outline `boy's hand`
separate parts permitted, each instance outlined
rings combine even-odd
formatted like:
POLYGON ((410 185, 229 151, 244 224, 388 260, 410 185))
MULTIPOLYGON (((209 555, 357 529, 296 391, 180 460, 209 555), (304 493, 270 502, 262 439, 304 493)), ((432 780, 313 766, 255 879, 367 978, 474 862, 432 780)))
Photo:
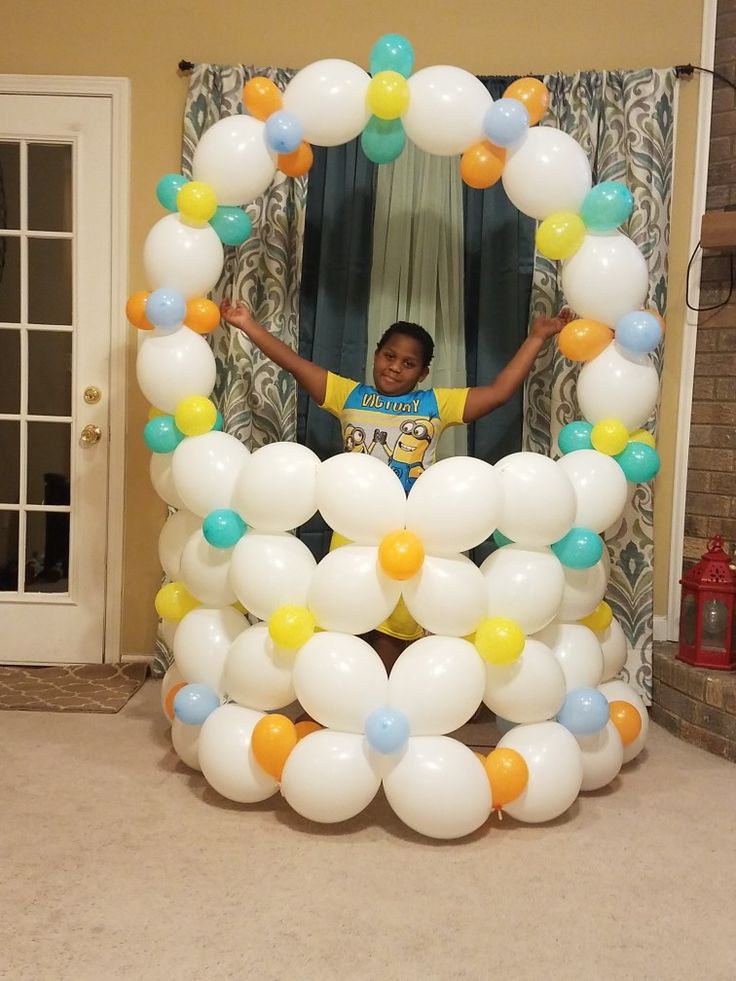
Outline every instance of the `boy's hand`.
POLYGON ((530 336, 538 338, 544 341, 560 332, 567 323, 574 319, 574 313, 568 308, 563 308, 556 317, 549 318, 541 316, 537 316, 533 322, 530 331, 530 336))
POLYGON ((258 325, 249 310, 241 303, 233 304, 225 297, 220 304, 220 311, 223 318, 226 322, 245 332, 247 334, 250 328, 258 325))

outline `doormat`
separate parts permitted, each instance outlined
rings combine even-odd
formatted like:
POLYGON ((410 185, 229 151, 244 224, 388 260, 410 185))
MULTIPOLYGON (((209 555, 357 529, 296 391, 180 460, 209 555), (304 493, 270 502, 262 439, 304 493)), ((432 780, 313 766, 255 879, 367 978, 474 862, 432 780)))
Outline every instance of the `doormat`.
POLYGON ((0 667, 0 710, 114 714, 118 712, 141 686, 146 677, 147 665, 142 663, 102 665, 96 664, 72 665, 61 665, 49 667, 0 667))

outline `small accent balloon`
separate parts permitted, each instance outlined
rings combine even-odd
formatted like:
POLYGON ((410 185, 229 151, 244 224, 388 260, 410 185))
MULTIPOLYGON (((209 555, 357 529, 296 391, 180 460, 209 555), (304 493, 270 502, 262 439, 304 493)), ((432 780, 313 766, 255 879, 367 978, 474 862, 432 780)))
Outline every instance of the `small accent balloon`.
POLYGON ((228 549, 234 547, 247 531, 247 525, 240 515, 234 510, 222 508, 212 511, 203 520, 202 529, 203 535, 208 544, 219 549, 228 549))
POLYGON ((557 716, 557 721, 575 735, 582 736, 594 734, 604 728, 610 718, 609 704, 605 696, 595 688, 579 688, 567 693, 562 707, 557 716))
POLYGON ((377 752, 386 755, 394 754, 403 749, 409 739, 410 729, 408 720, 402 712, 395 708, 386 706, 374 710, 367 718, 365 724, 366 738, 370 747, 377 752))

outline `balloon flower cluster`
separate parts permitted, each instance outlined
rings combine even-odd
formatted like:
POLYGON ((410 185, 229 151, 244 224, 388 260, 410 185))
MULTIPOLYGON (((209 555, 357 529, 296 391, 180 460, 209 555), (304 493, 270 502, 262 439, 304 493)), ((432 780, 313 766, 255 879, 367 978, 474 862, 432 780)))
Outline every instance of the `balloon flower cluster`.
POLYGON ((193 156, 194 181, 171 174, 159 183, 159 200, 173 212, 154 225, 145 242, 144 263, 150 290, 134 294, 127 303, 130 322, 145 330, 137 358, 137 381, 152 407, 145 431, 154 489, 174 509, 160 535, 159 553, 168 581, 155 600, 175 657, 161 692, 176 752, 223 796, 248 804, 279 792, 297 812, 317 822, 338 822, 357 815, 382 787, 397 816, 422 835, 448 839, 472 833, 496 809, 527 823, 549 821, 568 809, 580 792, 605 787, 643 747, 648 727, 646 708, 632 688, 616 678, 627 660, 625 635, 605 600, 609 562, 601 535, 620 520, 634 483, 653 478, 660 464, 646 424, 656 408, 659 378, 651 356, 662 337, 662 319, 645 308, 648 269, 640 251, 621 230, 634 202, 623 183, 593 184, 590 166, 579 144, 554 127, 529 128, 544 114, 548 93, 534 78, 517 83, 496 103, 476 78, 460 69, 440 65, 411 74, 414 57, 406 40, 393 35, 380 39, 371 56, 371 75, 344 60, 321 61, 296 74, 282 95, 267 79, 251 79, 244 91, 246 113, 221 120, 204 133, 193 156), (537 248, 551 259, 563 259, 562 280, 567 300, 579 315, 558 335, 561 353, 582 363, 576 392, 583 417, 559 432, 560 460, 521 451, 492 465, 466 456, 437 463, 419 477, 407 497, 392 470, 365 454, 347 453, 323 462, 304 446, 272 443, 252 452, 226 432, 212 399, 217 367, 205 334, 218 323, 217 307, 206 296, 222 274, 224 246, 242 242, 250 227, 242 206, 264 191, 277 173, 305 174, 314 144, 336 145, 359 135, 365 153, 380 163, 396 158, 407 137, 429 153, 461 155, 461 172, 476 187, 501 179, 512 203, 538 220, 537 248), (401 599, 426 634, 404 650, 389 676, 377 654, 360 636, 382 624, 401 599), (478 755, 452 736, 484 702, 495 713, 503 738, 488 756, 478 755), (319 562, 293 532, 318 512, 344 542, 319 562), (479 567, 465 554, 493 535, 499 548, 479 567), (294 724, 283 711, 297 702, 312 719, 294 724))

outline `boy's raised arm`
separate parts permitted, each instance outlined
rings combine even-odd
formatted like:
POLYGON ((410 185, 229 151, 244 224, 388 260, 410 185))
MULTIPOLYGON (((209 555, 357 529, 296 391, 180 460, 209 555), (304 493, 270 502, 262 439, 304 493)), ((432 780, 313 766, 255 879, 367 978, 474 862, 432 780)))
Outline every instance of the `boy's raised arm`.
POLYGON ((220 312, 226 322, 243 331, 256 346, 269 358, 282 368, 290 373, 311 398, 321 405, 325 401, 328 374, 327 370, 302 357, 256 322, 244 304, 231 304, 227 298, 220 303, 220 312))
POLYGON ((463 423, 470 423, 484 416, 508 401, 522 384, 529 373, 540 350, 547 339, 557 334, 572 317, 571 313, 566 311, 557 317, 549 318, 539 316, 534 320, 528 336, 510 361, 491 383, 470 388, 468 392, 463 418, 463 423))

